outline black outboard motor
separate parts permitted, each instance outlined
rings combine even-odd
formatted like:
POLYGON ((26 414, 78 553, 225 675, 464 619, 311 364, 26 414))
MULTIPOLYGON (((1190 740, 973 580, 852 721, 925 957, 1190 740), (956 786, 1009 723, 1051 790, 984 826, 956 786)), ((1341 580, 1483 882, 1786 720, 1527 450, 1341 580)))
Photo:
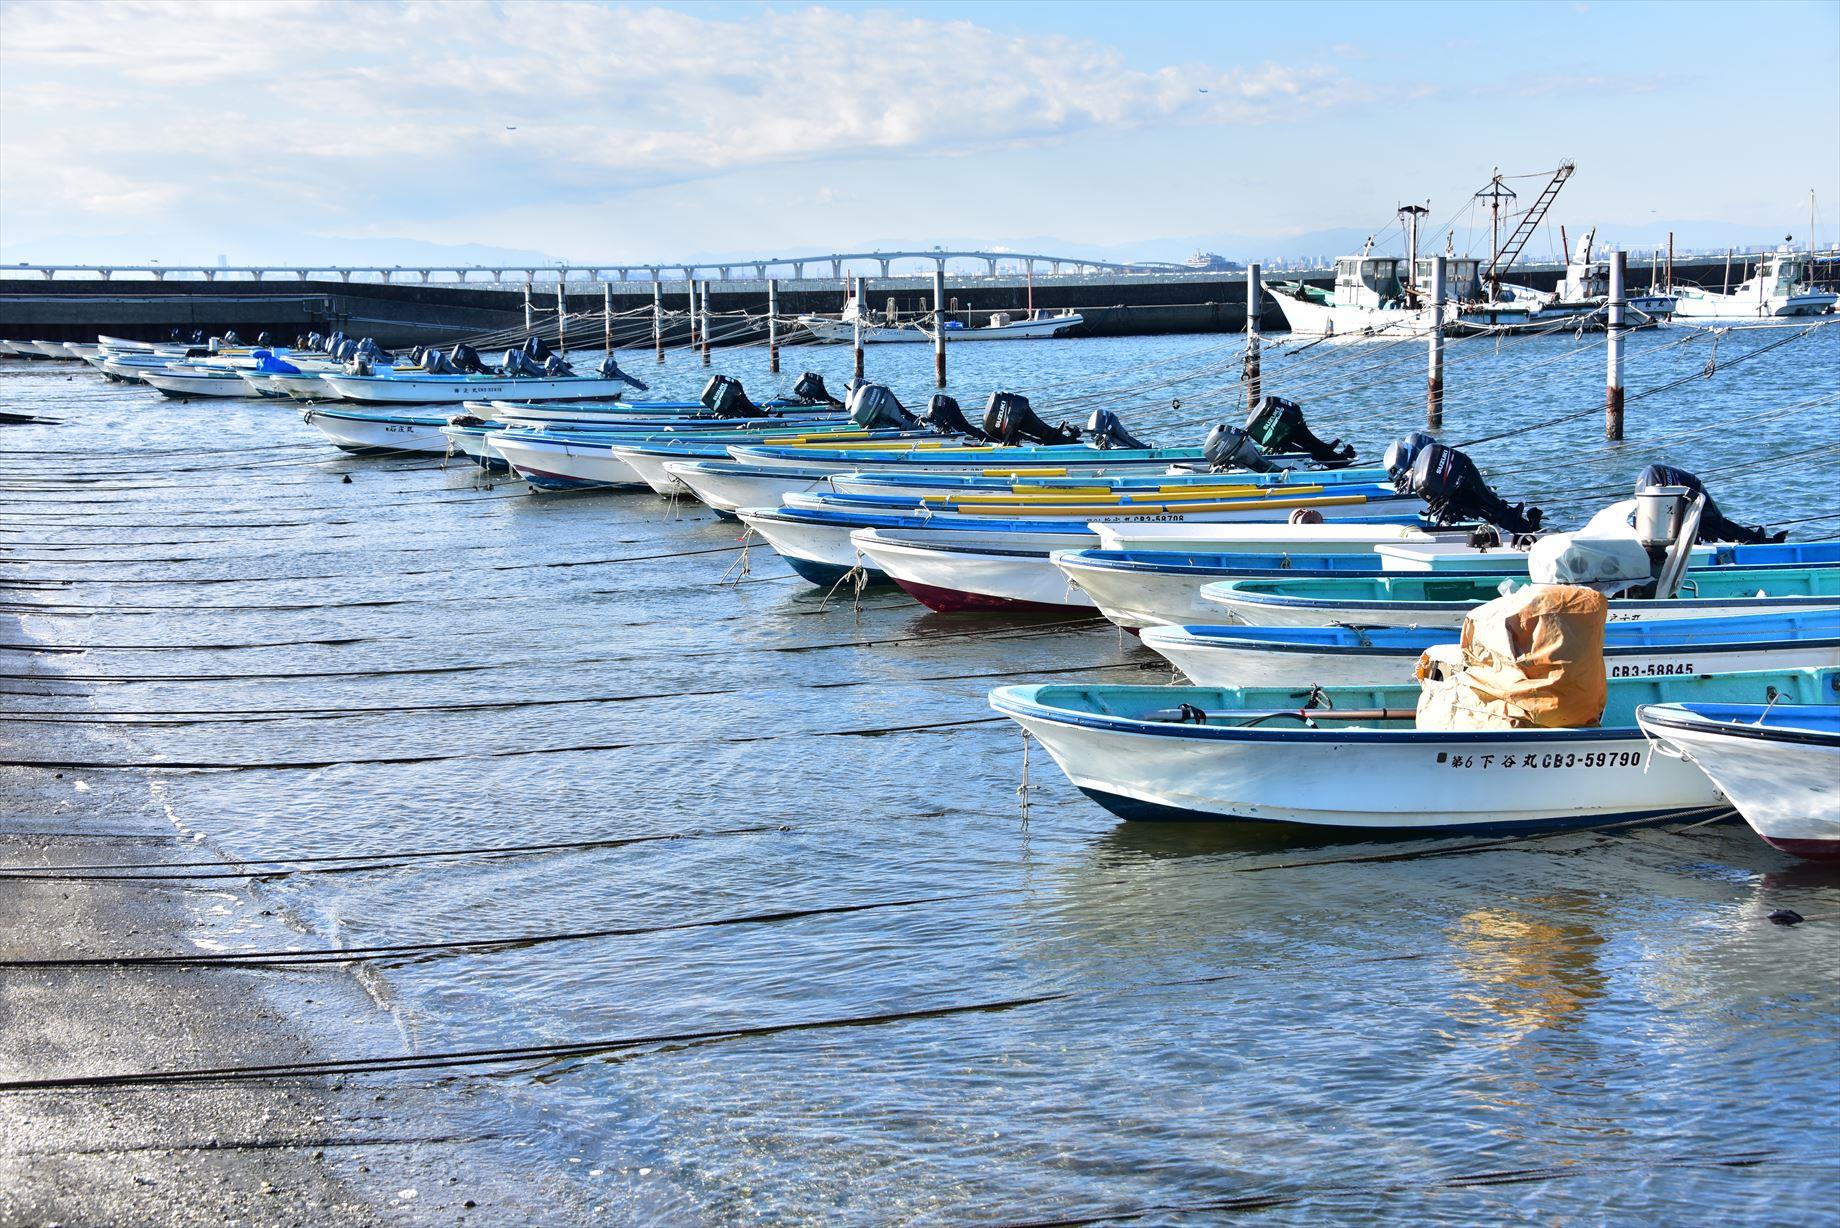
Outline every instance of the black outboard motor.
POLYGON ((1210 430, 1203 443, 1203 453, 1211 472, 1246 471, 1263 473, 1276 471, 1279 467, 1267 459, 1243 429, 1229 424, 1219 424, 1210 430))
POLYGON ((316 350, 320 350, 324 349, 326 342, 325 337, 316 331, 311 331, 306 338, 306 348, 316 350))
POLYGON ((902 406, 890 389, 878 383, 864 382, 852 392, 847 404, 850 421, 856 427, 867 430, 910 430, 919 426, 919 420, 902 406))
POLYGON ((523 349, 510 349, 505 352, 500 371, 503 375, 516 378, 531 377, 541 377, 544 373, 543 368, 523 349))
POLYGON ((1771 535, 1764 526, 1742 525, 1730 520, 1722 513, 1697 476, 1687 471, 1666 465, 1650 465, 1643 470, 1635 484, 1636 492, 1655 486, 1680 486, 1704 497, 1697 537, 1698 542, 1750 544, 1772 544, 1786 541, 1786 529, 1771 535))
POLYGON ((1006 445, 1013 445, 1023 441, 1052 445, 1074 443, 1080 438, 1078 430, 1065 424, 1050 426, 1034 412, 1028 399, 1022 395, 999 391, 991 394, 983 421, 984 433, 993 441, 1006 445))
POLYGON ((1420 451, 1413 467, 1410 490, 1425 500, 1435 522, 1443 525, 1476 518, 1516 535, 1538 533, 1543 514, 1539 508, 1527 508, 1525 504, 1509 505, 1489 487, 1472 461, 1462 452, 1444 445, 1433 443, 1420 451))
POLYGON ((1248 415, 1244 429, 1258 447, 1269 453, 1304 452, 1321 466, 1342 467, 1352 463, 1355 453, 1353 446, 1344 444, 1338 439, 1325 443, 1315 436, 1306 423, 1301 408, 1295 402, 1267 395, 1248 415))
POLYGON ((260 331, 256 340, 256 346, 263 348, 272 348, 272 342, 270 333, 266 330, 260 331))
POLYGON ((759 418, 767 416, 766 411, 751 401, 740 382, 725 375, 715 375, 708 381, 699 398, 700 402, 716 416, 723 418, 759 418))
POLYGON ((957 435, 980 441, 988 440, 988 436, 965 418, 958 402, 946 393, 936 393, 930 398, 927 408, 919 417, 919 424, 942 435, 957 435))
POLYGON ((574 374, 573 366, 557 354, 551 353, 542 364, 541 369, 546 376, 552 377, 560 377, 574 374))
POLYGON ((242 345, 243 343, 239 335, 233 328, 225 332, 222 337, 222 341, 225 345, 238 346, 242 345))
POLYGON ((193 346, 205 344, 205 336, 203 330, 199 329, 194 329, 190 337, 190 344, 195 345, 193 346))
POLYGON ((608 354, 595 371, 600 378, 620 380, 640 391, 648 391, 648 385, 625 372, 619 367, 613 354, 608 354))
POLYGON ((846 404, 829 393, 822 376, 816 373, 808 371, 802 374, 794 386, 793 393, 797 400, 807 405, 827 404, 841 409, 846 404))
POLYGON ((344 369, 346 374, 354 376, 370 376, 374 374, 371 362, 368 356, 361 352, 354 352, 346 364, 344 369))
POLYGON ((457 371, 466 374, 486 374, 490 372, 473 347, 460 343, 455 345, 447 357, 457 371))
POLYGON ((458 364, 437 349, 430 348, 423 355, 418 365, 427 373, 451 375, 464 373, 458 364))
POLYGON ((548 346, 539 336, 531 335, 523 346, 523 351, 535 362, 540 363, 547 359, 551 352, 548 346))
POLYGON ((1147 449, 1151 446, 1139 440, 1127 431, 1115 413, 1102 409, 1094 412, 1089 419, 1085 429, 1088 441, 1092 446, 1102 449, 1147 449))
POLYGON ((1384 467, 1395 485, 1402 493, 1409 490, 1413 468, 1418 455, 1424 448, 1437 442, 1432 436, 1422 430, 1413 430, 1399 437, 1389 445, 1384 455, 1384 467))

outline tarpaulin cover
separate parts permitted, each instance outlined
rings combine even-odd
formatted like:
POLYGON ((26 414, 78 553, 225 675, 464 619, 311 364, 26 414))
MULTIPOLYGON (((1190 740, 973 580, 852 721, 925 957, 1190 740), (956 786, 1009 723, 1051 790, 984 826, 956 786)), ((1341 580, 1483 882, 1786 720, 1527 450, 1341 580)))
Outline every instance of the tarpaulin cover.
POLYGON ((1417 724, 1420 729, 1575 728, 1593 726, 1601 719, 1607 696, 1604 646, 1607 599, 1594 589, 1569 585, 1532 585, 1484 604, 1467 614, 1455 655, 1434 647, 1420 656, 1416 672, 1421 684, 1417 724))

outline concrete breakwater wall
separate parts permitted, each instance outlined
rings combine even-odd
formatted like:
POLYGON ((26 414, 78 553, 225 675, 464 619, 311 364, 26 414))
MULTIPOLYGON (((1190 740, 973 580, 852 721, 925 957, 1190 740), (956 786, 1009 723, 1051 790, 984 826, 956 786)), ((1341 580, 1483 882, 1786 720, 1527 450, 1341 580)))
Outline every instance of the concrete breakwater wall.
MULTIPOLYGON (((119 279, 0 279, 0 338, 91 340, 98 334, 155 340, 199 330, 210 336, 233 329, 247 339, 266 329, 283 341, 310 330, 372 336, 387 347, 444 341, 523 328, 523 285, 365 283, 356 281, 137 280, 119 279)), ((978 326, 998 312, 1078 310, 1085 321, 1073 335, 1131 335, 1242 330, 1245 326, 1245 273, 1040 276, 955 277, 946 281, 951 317, 978 326)), ((598 347, 604 335, 598 316, 610 292, 618 347, 650 345, 652 282, 569 282, 566 292, 569 313, 597 317, 569 328, 582 347, 598 347)), ((768 288, 765 280, 710 282, 710 311, 719 317, 711 331, 717 345, 764 338, 768 288)), ((914 315, 932 311, 931 277, 864 278, 863 295, 872 310, 914 315)), ((837 314, 846 294, 839 279, 780 280, 780 314, 837 314)), ((669 344, 686 341, 689 282, 662 282, 669 344)), ((1724 259, 1675 262, 1676 281, 1718 286, 1728 272, 1724 259)), ((1515 268, 1514 281, 1543 288, 1553 286, 1563 271, 1549 264, 1515 268)), ((535 284, 532 295, 538 321, 555 318, 556 283, 535 284)), ((1261 325, 1272 332, 1284 329, 1283 315, 1267 295, 1261 325)), ((1645 288, 1651 281, 1652 265, 1631 259, 1630 283, 1645 288)), ((1326 270, 1305 280, 1326 287, 1331 281, 1326 270)), ((794 343, 802 335, 788 326, 781 339, 794 343)), ((1740 262, 1729 271, 1734 285, 1744 274, 1740 262)))

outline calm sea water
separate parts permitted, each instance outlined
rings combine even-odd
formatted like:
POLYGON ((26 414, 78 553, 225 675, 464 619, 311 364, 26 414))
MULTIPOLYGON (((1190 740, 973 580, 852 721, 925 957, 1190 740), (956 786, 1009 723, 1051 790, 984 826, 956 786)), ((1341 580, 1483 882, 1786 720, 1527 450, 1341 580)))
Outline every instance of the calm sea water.
MULTIPOLYGON (((1359 863, 1338 858, 1446 845, 1290 845, 1221 828, 1123 825, 1078 795, 1037 750, 1027 816, 1018 805, 1023 745, 1011 723, 978 724, 990 686, 1038 676, 1166 679, 1162 663, 1108 626, 931 614, 895 592, 824 598, 758 546, 742 560, 733 523, 643 494, 539 496, 434 458, 379 461, 338 454, 287 405, 252 401, 172 402, 61 365, 0 366, 0 407, 63 420, 4 429, 4 576, 60 584, 21 594, 30 638, 83 651, 56 658, 69 684, 7 683, 6 710, 85 714, 87 726, 16 728, 16 746, 103 761, 248 765, 245 770, 91 771, 154 797, 217 850, 249 858, 706 832, 673 842, 275 880, 255 890, 323 942, 371 944, 679 923, 859 903, 885 908, 394 963, 368 970, 409 1045, 424 1051, 807 1022, 1054 995, 1029 1006, 665 1047, 451 1084, 579 1199, 554 1215, 666 1222, 980 1222, 1149 1213, 1149 1222, 1201 1222, 1211 1199, 1296 1197, 1264 1214, 1295 1223, 1387 1213, 1433 1223, 1532 1219, 1799 1222, 1818 1217, 1837 1179, 1840 876, 1775 854, 1742 826, 1552 836, 1467 855, 1359 863), (1785 906, 1815 919, 1792 930, 1762 920, 1785 906)), ((1602 338, 1453 343, 1446 439, 1518 433, 1474 449, 1506 497, 1544 503, 1561 526, 1625 491, 1651 460, 1695 469, 1734 518, 1789 523, 1799 539, 1840 532, 1835 483, 1840 331, 1832 329, 1630 406, 1628 443, 1601 440, 1602 338)), ((1189 336, 954 348, 953 390, 971 407, 997 387, 1031 386, 1045 415, 1098 387, 1139 432, 1181 443, 1232 412, 1238 355, 1225 338, 1189 336)), ((1370 456, 1422 417, 1423 352, 1406 346, 1269 354, 1265 382, 1370 456)), ((1635 392, 1700 370, 1715 346, 1670 331, 1634 340, 1628 385, 1635 392)), ((777 386, 754 348, 715 361, 763 396, 809 365, 842 386, 847 350, 793 349, 777 386)), ((869 368, 917 406, 931 383, 929 349, 876 347, 869 368)), ((681 354, 662 369, 628 355, 659 395, 693 395, 707 373, 681 354)), ((1764 330, 1721 338, 1717 363, 1787 334, 1764 330)))

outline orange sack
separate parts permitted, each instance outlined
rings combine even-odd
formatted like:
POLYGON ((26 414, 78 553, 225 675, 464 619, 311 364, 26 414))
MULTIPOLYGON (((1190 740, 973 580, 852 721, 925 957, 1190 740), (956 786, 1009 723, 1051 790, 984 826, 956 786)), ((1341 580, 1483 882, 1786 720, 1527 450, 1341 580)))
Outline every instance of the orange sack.
POLYGON ((1478 607, 1466 616, 1458 645, 1433 647, 1421 655, 1415 671, 1421 683, 1417 725, 1424 729, 1570 728, 1594 726, 1601 719, 1607 696, 1604 646, 1607 600, 1597 590, 1573 585, 1530 585, 1478 607))

